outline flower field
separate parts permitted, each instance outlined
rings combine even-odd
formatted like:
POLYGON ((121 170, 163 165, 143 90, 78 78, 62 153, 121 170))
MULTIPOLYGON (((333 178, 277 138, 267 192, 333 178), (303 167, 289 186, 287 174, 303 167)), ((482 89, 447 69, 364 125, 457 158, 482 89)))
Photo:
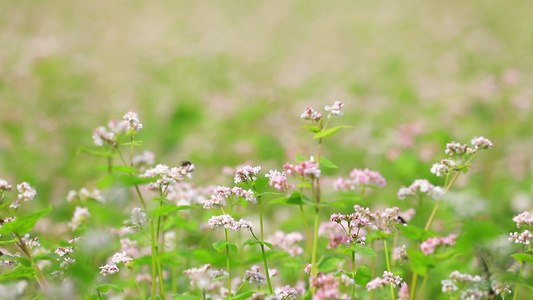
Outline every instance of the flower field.
POLYGON ((512 6, 496 1, 421 3, 409 0, 402 3, 243 2, 115 2, 73 3, 68 1, 0 3, 0 103, 0 299, 497 299, 530 299, 533 294, 533 260, 531 246, 533 219, 533 166, 531 62, 529 53, 533 40, 526 0, 512 6))

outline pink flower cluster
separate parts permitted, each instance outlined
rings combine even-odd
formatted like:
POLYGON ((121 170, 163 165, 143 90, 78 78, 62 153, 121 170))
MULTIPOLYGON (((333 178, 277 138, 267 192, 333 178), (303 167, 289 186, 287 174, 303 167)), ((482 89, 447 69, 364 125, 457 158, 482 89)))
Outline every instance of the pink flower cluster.
POLYGON ((351 171, 349 178, 338 178, 333 184, 333 188, 336 190, 348 191, 349 190, 354 190, 358 187, 363 186, 369 186, 382 187, 386 185, 386 180, 379 172, 370 170, 368 168, 364 169, 358 169, 356 168, 351 171))
POLYGON ((249 221, 242 219, 238 220, 240 221, 235 221, 235 219, 229 215, 225 214, 226 215, 212 216, 208 222, 209 226, 214 229, 219 227, 223 227, 234 231, 241 230, 241 229, 252 230, 252 223, 249 221))
POLYGON ((288 286, 283 286, 285 287, 280 287, 275 289, 275 294, 278 299, 285 300, 292 300, 297 299, 297 297, 304 294, 305 290, 299 288, 295 288, 288 286))
MULTIPOLYGON (((17 189, 19 193, 17 199, 13 200, 11 204, 10 205, 11 208, 17 209, 20 205, 20 201, 22 200, 25 202, 33 200, 37 195, 36 191, 30 184, 26 182, 23 182, 17 185, 17 189)), ((8 185, 5 190, 7 190, 7 188, 11 188, 12 187, 8 185)))
POLYGON ((267 283, 267 280, 265 275, 259 272, 260 268, 257 266, 252 266, 250 270, 246 270, 243 279, 244 282, 247 282, 251 284, 259 285, 263 285, 267 283))
POLYGON ((440 237, 429 238, 425 241, 420 244, 421 251, 422 251, 424 255, 426 255, 433 254, 438 246, 443 245, 454 246, 457 238, 457 236, 452 234, 447 237, 440 237))
POLYGON ((525 211, 513 217, 513 222, 515 222, 517 226, 517 228, 519 228, 524 224, 528 225, 526 226, 531 226, 533 223, 533 214, 529 213, 530 212, 525 211))
POLYGON ((513 241, 516 243, 522 244, 525 245, 529 245, 530 243, 529 239, 533 237, 533 234, 528 230, 524 230, 522 233, 518 234, 518 232, 510 233, 509 241, 513 241))
POLYGON ((444 193, 444 189, 441 187, 432 185, 428 180, 422 179, 417 179, 408 187, 401 187, 398 192, 397 195, 400 200, 404 200, 408 197, 416 197, 422 193, 426 194, 431 198, 438 200, 444 193))
POLYGON ((396 287, 402 284, 403 280, 400 276, 394 276, 394 274, 390 272, 386 271, 385 270, 382 276, 383 277, 378 277, 373 279, 367 283, 366 288, 369 291, 380 288, 387 285, 392 284, 396 287))
POLYGON ((102 271, 99 272, 104 276, 106 276, 114 274, 119 272, 120 271, 117 265, 115 264, 107 264, 98 268, 102 271))
POLYGON ((301 118, 305 120, 310 120, 317 121, 321 119, 322 117, 322 113, 314 110, 308 106, 307 106, 304 111, 305 112, 301 114, 301 118))
POLYGON ((269 178, 269 185, 275 188, 280 191, 284 192, 290 190, 294 188, 294 185, 290 184, 287 183, 287 179, 286 174, 285 172, 280 172, 276 170, 271 170, 270 169, 269 174, 265 174, 265 177, 269 178))
POLYGON ((147 169, 144 174, 141 174, 140 177, 147 178, 158 178, 156 182, 148 184, 148 188, 152 190, 159 190, 167 186, 183 180, 185 176, 191 178, 195 168, 194 164, 188 163, 182 165, 178 167, 174 167, 170 168, 169 166, 161 164, 156 165, 154 168, 147 169))
POLYGON ((10 191, 12 190, 12 186, 5 180, 4 179, 0 179, 0 191, 10 191))
POLYGON ((309 280, 310 281, 310 285, 316 288, 315 296, 313 296, 313 300, 332 299, 340 299, 339 291, 338 287, 339 283, 338 279, 332 274, 319 273, 315 276, 311 276, 309 280))
POLYGON ((257 201, 255 194, 253 190, 245 190, 239 187, 235 187, 231 188, 218 186, 215 190, 213 194, 210 199, 204 200, 203 205, 203 209, 208 209, 219 208, 227 205, 227 201, 229 201, 233 207, 233 201, 240 197, 244 198, 248 202, 256 203, 257 201))
POLYGON ((234 181, 235 184, 242 182, 256 181, 257 179, 256 175, 258 174, 261 169, 261 166, 251 167, 253 166, 248 165, 244 165, 236 170, 234 181))
POLYGON ((117 136, 129 130, 133 132, 137 132, 144 127, 140 121, 136 113, 130 110, 123 117, 124 120, 112 120, 108 122, 107 129, 105 126, 101 126, 93 130, 93 140, 95 145, 100 146, 106 144, 116 146, 117 140, 117 136))
POLYGON ((434 174, 439 177, 450 174, 451 172, 460 170, 456 161, 452 159, 442 159, 440 163, 436 163, 431 167, 430 172, 434 174))
POLYGON ((316 178, 320 177, 321 171, 318 166, 315 162, 313 158, 311 157, 312 158, 308 161, 303 161, 298 164, 299 165, 294 165, 287 163, 283 166, 284 171, 288 174, 294 176, 295 176, 299 175, 301 178, 308 177, 312 178, 316 178))
POLYGON ((336 116, 342 116, 343 114, 341 110, 341 109, 344 105, 343 103, 339 101, 335 101, 333 105, 331 106, 328 105, 324 107, 325 111, 329 112, 328 118, 333 115, 336 116))
POLYGON ((192 287, 196 287, 202 290, 209 289, 209 287, 212 283, 213 280, 230 275, 226 271, 222 270, 215 270, 211 269, 211 264, 207 264, 200 268, 194 268, 188 269, 183 272, 188 278, 192 287))
POLYGON ((304 238, 302 234, 298 232, 293 232, 285 234, 283 231, 278 230, 274 234, 268 241, 270 243, 274 246, 280 247, 292 257, 299 255, 303 255, 304 249, 295 243, 302 241, 304 238))

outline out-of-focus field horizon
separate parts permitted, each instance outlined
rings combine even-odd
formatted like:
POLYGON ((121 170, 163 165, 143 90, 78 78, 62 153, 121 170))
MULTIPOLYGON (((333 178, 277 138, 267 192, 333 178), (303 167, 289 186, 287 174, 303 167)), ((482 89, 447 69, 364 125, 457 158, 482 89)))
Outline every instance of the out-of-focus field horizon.
POLYGON ((106 162, 77 151, 81 147, 92 147, 91 130, 123 115, 129 109, 136 111, 145 127, 139 135, 146 149, 155 152, 157 162, 176 165, 182 160, 191 160, 196 166, 195 182, 218 184, 222 166, 250 162, 279 170, 283 163, 294 160, 296 154, 315 155, 316 147, 299 116, 307 105, 319 110, 335 101, 345 102, 345 115, 331 122, 355 127, 343 131, 324 143, 325 156, 341 167, 333 176, 346 176, 353 167, 378 169, 390 182, 382 198, 392 202, 398 188, 418 178, 427 178, 436 183, 441 182, 428 171, 433 163, 442 158, 445 143, 452 141, 468 143, 473 136, 484 136, 494 141, 495 150, 475 161, 475 171, 463 177, 458 188, 468 186, 476 196, 485 199, 486 211, 511 213, 530 207, 532 158, 531 120, 533 27, 532 2, 519 0, 510 4, 503 1, 388 1, 382 2, 360 1, 272 1, 260 2, 238 1, 90 1, 2 1, 0 7, 0 176, 12 183, 26 181, 37 187, 40 206, 63 203, 68 190, 91 185, 102 173, 94 168, 106 162))

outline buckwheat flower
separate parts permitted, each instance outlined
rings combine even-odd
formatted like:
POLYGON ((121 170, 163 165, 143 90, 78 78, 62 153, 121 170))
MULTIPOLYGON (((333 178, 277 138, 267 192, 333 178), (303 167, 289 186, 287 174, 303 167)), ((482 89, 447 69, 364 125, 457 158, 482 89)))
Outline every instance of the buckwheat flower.
POLYGON ((445 293, 452 293, 458 290, 458 287, 454 284, 452 280, 447 279, 441 281, 442 287, 442 292, 445 293))
POLYGON ((245 199, 245 201, 247 201, 253 203, 257 203, 257 199, 253 190, 249 189, 250 190, 245 190, 239 187, 234 187, 231 189, 231 193, 237 197, 241 197, 245 199))
POLYGON ((261 169, 261 166, 259 166, 253 167, 249 165, 246 165, 242 167, 237 169, 235 175, 234 180, 235 184, 241 182, 256 181, 257 179, 256 175, 258 174, 261 169))
POLYGON ((327 247, 327 249, 335 249, 341 244, 348 244, 352 243, 352 238, 349 236, 345 235, 347 234, 332 235, 334 234, 330 235, 329 234, 328 239, 329 243, 327 247))
POLYGON ((262 285, 266 284, 267 282, 266 276, 259 272, 259 267, 255 266, 251 266, 251 270, 246 270, 243 279, 244 282, 247 282, 251 284, 262 285))
POLYGON ((456 155, 462 155, 472 151, 473 150, 468 151, 469 148, 468 145, 464 144, 462 145, 458 143, 453 142, 447 144, 446 147, 445 153, 451 156, 456 155))
POLYGON ((129 125, 127 121, 125 121, 113 119, 114 120, 109 121, 108 123, 108 127, 111 132, 117 135, 120 134, 125 133, 128 129, 129 125))
POLYGON ((53 252, 55 253, 61 257, 62 257, 70 253, 73 253, 74 251, 73 247, 68 246, 66 247, 59 247, 53 252))
POLYGON ((155 162, 155 155, 153 152, 145 150, 141 155, 137 155, 132 158, 132 161, 133 165, 138 166, 149 166, 154 164, 155 162))
POLYGON ((409 300, 409 291, 408 286, 406 283, 402 283, 398 292, 398 299, 401 300, 409 300))
POLYGON ((392 258, 394 260, 408 261, 408 254, 406 250, 406 245, 401 246, 403 247, 397 247, 393 249, 393 253, 392 258))
POLYGON ((491 284, 492 289, 496 295, 503 294, 511 294, 511 292, 509 284, 500 282, 496 280, 493 280, 491 284))
POLYGON ((130 219, 127 220, 123 222, 123 224, 130 232, 135 233, 142 229, 142 224, 146 223, 147 220, 146 215, 141 209, 142 208, 133 208, 131 212, 131 214, 130 219))
POLYGON ((310 120, 317 121, 321 119, 322 118, 322 114, 323 113, 314 111, 313 109, 308 106, 307 106, 304 111, 305 112, 301 114, 301 118, 305 120, 310 120))
POLYGON ((345 105, 343 103, 339 101, 335 101, 333 106, 325 106, 325 111, 329 112, 328 118, 332 115, 337 116, 341 116, 344 114, 341 112, 341 108, 345 105))
POLYGON ((75 263, 76 261, 77 260, 69 257, 65 257, 61 263, 60 264, 60 268, 65 269, 67 269, 70 265, 75 263))
POLYGON ((395 287, 400 285, 403 281, 403 279, 399 276, 394 276, 392 272, 384 271, 382 278, 388 283, 386 284, 393 284, 395 287))
POLYGON ((116 137, 114 133, 107 130, 105 126, 101 126, 94 129, 92 137, 95 145, 98 146, 103 146, 104 144, 113 145, 116 143, 116 137))
POLYGON ((354 185, 359 186, 363 185, 367 186, 371 186, 382 187, 386 185, 386 181, 383 177, 379 172, 370 170, 368 168, 362 169, 358 169, 356 168, 351 171, 350 176, 354 185))
POLYGON ((140 177, 153 178, 159 176, 163 176, 168 174, 170 168, 167 165, 159 164, 154 167, 146 170, 144 174, 140 175, 140 177))
POLYGON ((21 238, 21 242, 31 249, 35 247, 39 247, 40 245, 39 238, 37 237, 30 239, 30 235, 29 234, 25 234, 24 237, 21 238))
POLYGON ((88 208, 84 207, 82 207, 76 206, 74 214, 72 220, 68 224, 68 225, 72 230, 76 230, 90 215, 88 208))
POLYGON ((307 264, 305 268, 304 267, 304 272, 309 275, 310 275, 312 267, 312 264, 307 264))
POLYGON ((451 246, 455 245, 455 241, 458 237, 455 235, 450 235, 447 237, 443 237, 439 238, 437 237, 429 238, 425 241, 420 244, 421 251, 426 255, 433 254, 438 246, 442 245, 446 245, 451 246))
POLYGON ((299 175, 301 177, 319 178, 321 174, 321 171, 318 166, 315 162, 313 156, 309 161, 305 161, 301 162, 297 165, 292 165, 288 163, 283 166, 285 172, 290 175, 295 176, 299 175))
POLYGON ((265 177, 269 178, 269 185, 275 188, 280 191, 284 192, 294 188, 294 185, 290 184, 287 183, 286 173, 284 172, 280 172, 276 170, 271 170, 270 169, 269 174, 265 174, 265 177))
POLYGON ((240 230, 252 230, 252 226, 253 226, 252 222, 242 219, 238 220, 240 221, 235 222, 235 224, 233 228, 230 228, 235 231, 240 230))
POLYGON ((475 146, 477 148, 475 149, 484 150, 492 148, 493 148, 493 143, 489 140, 483 137, 476 137, 471 140, 471 144, 475 146))
POLYGON ((4 179, 0 179, 0 191, 10 191, 12 190, 12 186, 6 181, 4 179))
POLYGON ((77 243, 81 240, 85 239, 84 237, 80 236, 81 237, 76 237, 69 240, 68 239, 68 243, 72 244, 77 243))
POLYGON ((338 288, 339 282, 336 277, 332 274, 319 273, 315 276, 309 278, 310 285, 316 288, 315 299, 339 299, 339 290, 338 288))
POLYGON ((365 288, 369 291, 380 288, 383 286, 387 285, 386 281, 380 277, 378 277, 371 280, 366 284, 365 288))
POLYGON ((117 273, 119 272, 119 268, 114 264, 107 264, 98 268, 101 270, 100 273, 101 274, 104 276, 105 276, 117 273))
POLYGON ((522 233, 518 234, 518 232, 510 233, 509 241, 513 241, 516 243, 524 244, 525 245, 529 245, 530 243, 529 239, 532 237, 533 237, 533 233, 532 235, 529 230, 524 230, 522 233))
POLYGON ((291 287, 287 285, 288 286, 277 288, 275 290, 275 294, 278 299, 285 300, 293 300, 297 298, 300 294, 299 291, 295 288, 291 287))
POLYGON ((514 216, 512 220, 517 224, 517 228, 519 228, 524 224, 528 225, 526 226, 531 226, 533 223, 533 214, 530 213, 526 211, 514 216))
POLYGON ((380 231, 384 233, 390 233, 396 230, 398 230, 395 226, 402 223, 399 217, 399 207, 394 207, 392 208, 388 208, 383 212, 376 210, 372 216, 374 223, 373 228, 380 231))
POLYGON ((59 270, 51 272, 52 277, 57 280, 62 280, 63 278, 64 272, 62 271, 59 270))
POLYGON ((116 252, 112 257, 112 261, 115 265, 116 264, 122 263, 127 266, 133 261, 133 258, 127 255, 126 252, 116 252))
POLYGON ((303 254, 303 249, 295 243, 302 241, 304 238, 302 234, 298 232, 293 232, 286 234, 283 231, 277 230, 271 238, 267 240, 271 244, 276 247, 280 247, 292 257, 303 254))
POLYGON ((17 187, 18 193, 19 191, 18 198, 20 200, 24 200, 25 202, 33 200, 35 198, 37 194, 36 190, 32 187, 31 187, 29 183, 25 182, 23 182, 17 185, 17 187))
POLYGON ((483 292, 476 288, 472 289, 468 289, 462 292, 461 293, 461 300, 479 300, 483 299, 483 295, 484 296, 483 292))
POLYGON ((140 121, 137 114, 131 110, 129 110, 122 118, 128 122, 128 128, 126 129, 131 130, 137 132, 144 127, 143 126, 143 125, 140 121))
POLYGON ((207 264, 200 268, 194 268, 188 269, 183 272, 188 278, 192 287, 196 287, 202 290, 208 288, 212 281, 230 275, 226 271, 222 270, 215 270, 211 269, 211 264, 207 264))
POLYGON ((465 273, 464 274, 459 272, 459 271, 456 270, 451 273, 450 273, 449 277, 457 282, 463 282, 478 283, 482 282, 483 279, 480 276, 476 275, 475 276, 465 273))

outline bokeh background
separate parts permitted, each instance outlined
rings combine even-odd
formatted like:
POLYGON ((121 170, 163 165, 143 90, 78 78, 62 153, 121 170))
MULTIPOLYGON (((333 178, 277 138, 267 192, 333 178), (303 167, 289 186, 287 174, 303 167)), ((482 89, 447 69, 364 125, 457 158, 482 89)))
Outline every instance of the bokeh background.
POLYGON ((467 143, 476 135, 490 138, 496 147, 475 159, 473 170, 460 178, 452 210, 495 221, 504 228, 512 228, 511 215, 532 207, 532 158, 533 36, 532 1, 518 0, 511 3, 494 0, 452 1, 137 1, 20 1, 0 1, 0 176, 11 183, 27 181, 38 188, 39 196, 35 206, 61 205, 69 189, 92 188, 103 171, 94 169, 106 161, 80 152, 80 147, 92 147, 91 131, 131 109, 137 112, 145 127, 138 136, 144 143, 143 148, 156 153, 158 162, 176 166, 181 160, 190 160, 197 166, 194 182, 219 184, 222 166, 234 166, 248 161, 278 170, 287 161, 294 162, 297 153, 307 156, 316 154, 316 144, 300 116, 307 104, 318 111, 338 100, 345 103, 345 115, 330 124, 353 126, 324 141, 324 156, 340 166, 338 170, 325 170, 327 176, 346 176, 353 167, 368 168, 380 171, 390 183, 377 198, 396 204, 396 190, 418 178, 427 178, 438 185, 443 182, 428 171, 433 163, 444 158, 444 145, 451 141, 467 143))

